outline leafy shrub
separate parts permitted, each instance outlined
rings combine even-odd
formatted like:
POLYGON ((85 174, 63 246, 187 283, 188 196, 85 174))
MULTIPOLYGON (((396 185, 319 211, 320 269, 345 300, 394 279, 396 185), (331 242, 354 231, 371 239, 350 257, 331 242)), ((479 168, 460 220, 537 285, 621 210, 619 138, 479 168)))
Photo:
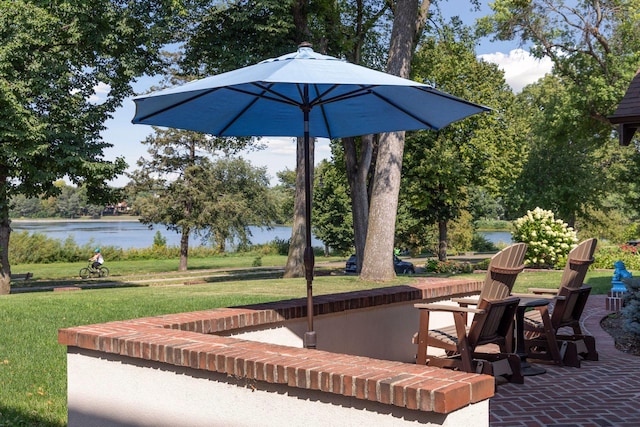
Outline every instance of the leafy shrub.
POLYGON ((452 252, 464 252, 471 249, 473 237, 473 226, 471 214, 464 210, 457 219, 449 222, 447 236, 448 249, 452 252))
POLYGON ((625 331, 640 336, 640 279, 636 278, 628 280, 623 280, 628 290, 625 294, 624 299, 624 305, 621 311, 621 313, 624 319, 623 327, 625 331))
POLYGON ((484 236, 476 232, 474 232, 472 239, 471 245, 473 251, 480 252, 491 252, 499 250, 495 245, 484 236))
POLYGON ((445 261, 441 261, 434 259, 426 261, 425 268, 426 272, 453 274, 472 273, 474 268, 473 265, 467 262, 445 261))
POLYGON ((277 249, 277 254, 280 255, 288 255, 289 251, 290 243, 290 239, 282 239, 276 238, 271 242, 269 243, 277 249))
POLYGON ((154 248, 158 247, 166 247, 167 245, 167 241, 166 237, 164 237, 160 231, 156 231, 156 232, 153 239, 153 246, 154 248))
MULTIPOLYGON (((72 237, 65 240, 50 238, 41 233, 30 233, 25 231, 12 233, 10 243, 9 258, 10 264, 37 263, 73 262, 85 262, 94 254, 95 242, 90 242, 79 247, 72 237)), ((101 250, 106 262, 120 260, 170 259, 180 257, 180 248, 176 246, 171 247, 155 245, 151 247, 139 249, 135 248, 126 249, 110 246, 102 246, 101 250)), ((189 256, 194 258, 211 256, 219 254, 216 248, 198 246, 189 248, 189 256)))
POLYGON ((238 248, 237 252, 258 252, 264 255, 288 255, 289 249, 289 239, 281 239, 277 238, 273 240, 266 243, 262 244, 251 245, 250 247, 242 248, 242 250, 238 248))
POLYGON ((599 246, 594 255, 595 260, 592 266, 593 268, 610 269, 614 269, 614 263, 619 260, 624 262, 625 265, 628 270, 640 270, 640 256, 637 254, 638 248, 633 246, 625 245, 611 245, 609 246, 599 246))
POLYGON ((572 248, 576 246, 578 239, 575 231, 563 221, 559 219, 555 220, 553 212, 536 207, 533 211, 528 211, 526 215, 514 221, 514 227, 513 238, 514 242, 523 242, 528 244, 528 248, 525 257, 525 264, 540 267, 551 267, 556 265, 561 260, 566 259, 567 255, 572 248))
POLYGON ((480 270, 486 270, 490 267, 489 266, 491 259, 485 259, 475 264, 475 269, 480 270))

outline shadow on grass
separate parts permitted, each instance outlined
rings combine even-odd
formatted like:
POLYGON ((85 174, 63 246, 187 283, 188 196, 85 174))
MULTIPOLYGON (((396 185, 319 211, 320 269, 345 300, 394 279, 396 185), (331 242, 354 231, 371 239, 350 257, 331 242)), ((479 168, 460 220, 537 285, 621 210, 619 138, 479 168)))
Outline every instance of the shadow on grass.
POLYGON ((589 277, 587 274, 587 279, 585 280, 585 284, 592 287, 591 295, 607 294, 611 290, 612 284, 611 282, 612 276, 599 276, 589 277))
POLYGON ((27 414, 21 411, 10 408, 0 405, 0 427, 62 427, 66 425, 66 423, 60 422, 55 422, 50 420, 46 420, 35 414, 27 414))

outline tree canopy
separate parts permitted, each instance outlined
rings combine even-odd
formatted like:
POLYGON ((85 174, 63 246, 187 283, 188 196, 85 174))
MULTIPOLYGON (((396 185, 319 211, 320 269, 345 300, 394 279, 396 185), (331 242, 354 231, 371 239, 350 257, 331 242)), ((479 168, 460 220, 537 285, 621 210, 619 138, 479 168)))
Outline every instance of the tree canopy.
POLYGON ((244 160, 228 156, 251 143, 250 139, 218 138, 195 132, 173 129, 154 128, 155 134, 147 137, 144 143, 149 146, 150 159, 141 158, 138 162, 139 169, 132 174, 133 182, 132 191, 138 193, 133 207, 141 212, 141 222, 151 225, 160 224, 181 234, 181 255, 180 270, 186 270, 190 235, 194 233, 213 237, 219 249, 224 252, 226 242, 235 237, 242 243, 248 242, 247 225, 270 225, 275 216, 275 209, 268 192, 268 183, 265 170, 254 168, 244 160), (221 152, 224 156, 220 159, 214 159, 221 152))
POLYGON ((100 0, 89 2, 48 2, 17 0, 2 0, 0 4, 0 248, 0 293, 8 293, 10 268, 7 255, 10 232, 8 216, 10 198, 18 194, 33 196, 56 194, 61 190, 52 183, 66 176, 72 183, 84 185, 93 200, 104 200, 110 197, 106 182, 125 170, 126 164, 121 157, 110 163, 103 158, 103 151, 108 145, 100 137, 105 121, 125 97, 132 94, 131 81, 144 73, 152 74, 160 69, 159 51, 164 44, 170 41, 183 3, 171 0, 127 2, 100 0))

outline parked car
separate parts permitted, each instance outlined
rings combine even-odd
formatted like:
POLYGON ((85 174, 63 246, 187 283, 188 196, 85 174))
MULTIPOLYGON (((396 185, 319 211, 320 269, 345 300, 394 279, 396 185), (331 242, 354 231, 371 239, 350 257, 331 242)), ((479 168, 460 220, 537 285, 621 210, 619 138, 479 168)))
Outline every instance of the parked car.
MULTIPOLYGON (((414 274, 415 270, 414 265, 410 262, 404 261, 394 255, 393 258, 394 269, 396 274, 414 274)), ((357 263, 357 259, 355 253, 346 261, 345 273, 356 273, 357 263)))

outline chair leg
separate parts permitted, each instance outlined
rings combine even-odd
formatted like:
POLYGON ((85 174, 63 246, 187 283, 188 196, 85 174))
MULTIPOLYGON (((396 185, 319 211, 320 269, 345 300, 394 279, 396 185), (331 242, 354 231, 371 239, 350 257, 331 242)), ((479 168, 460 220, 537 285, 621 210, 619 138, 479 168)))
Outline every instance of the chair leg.
POLYGON ((597 351, 596 352, 595 338, 592 336, 584 335, 586 336, 583 336, 584 341, 587 348, 587 352, 586 355, 583 355, 586 360, 594 361, 598 361, 599 357, 597 351))
POLYGON ((510 365, 513 372, 508 381, 519 384, 524 384, 524 377, 521 370, 521 360, 519 356, 515 354, 508 354, 508 360, 510 365))
POLYGON ((494 376, 494 377, 501 376, 507 379, 507 381, 520 384, 524 383, 524 377, 521 372, 521 361, 519 356, 515 354, 485 354, 484 353, 475 355, 480 359, 473 359, 476 366, 476 373, 481 373, 494 376))
POLYGON ((569 335, 558 335, 557 338, 558 340, 566 342, 576 347, 575 353, 587 360, 594 361, 600 360, 596 348, 595 337, 588 335, 581 335, 577 336, 569 335))
POLYGON ((566 366, 581 368, 580 357, 578 353, 578 348, 575 341, 564 341, 568 343, 567 344, 566 351, 564 357, 564 362, 566 366))
POLYGON ((556 365, 562 366, 563 362, 562 357, 560 353, 558 342, 556 339, 556 332, 552 325, 547 306, 543 306, 538 308, 540 312, 543 323, 544 329, 544 335, 546 339, 547 343, 546 348, 550 355, 551 361, 552 359, 556 365))

